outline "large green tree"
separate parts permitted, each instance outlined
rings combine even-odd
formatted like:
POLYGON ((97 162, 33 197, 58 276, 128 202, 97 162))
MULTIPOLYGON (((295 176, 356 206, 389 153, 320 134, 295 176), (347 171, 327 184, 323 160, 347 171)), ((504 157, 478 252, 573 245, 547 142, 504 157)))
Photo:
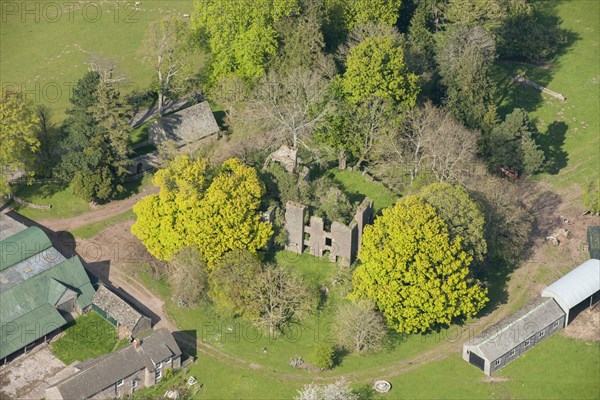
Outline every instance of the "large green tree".
POLYGON ((443 183, 436 183, 426 187, 422 190, 421 195, 426 201, 434 207, 437 213, 444 221, 447 225, 451 239, 458 237, 462 238, 462 247, 469 255, 473 257, 473 263, 477 265, 483 262, 487 249, 487 244, 485 238, 485 218, 478 204, 471 198, 466 190, 462 187, 443 183))
POLYGON ((227 252, 236 249, 246 249, 254 253, 266 245, 273 232, 270 224, 262 221, 259 212, 262 197, 265 193, 265 188, 255 169, 234 158, 224 162, 218 174, 208 188, 198 208, 191 209, 187 219, 184 224, 191 241, 197 246, 207 261, 209 267, 227 252))
POLYGON ((258 212, 265 187, 259 179, 255 169, 245 165, 239 159, 228 159, 221 167, 214 178, 207 161, 201 158, 193 159, 187 156, 179 156, 168 167, 157 172, 153 182, 161 188, 159 194, 145 197, 133 207, 138 217, 131 229, 134 234, 141 239, 151 254, 160 259, 169 260, 175 252, 185 246, 196 246, 207 263, 209 271, 217 260, 226 253, 235 249, 244 249, 254 252, 265 246, 272 233, 271 225, 261 220, 258 212))
POLYGON ((137 220, 132 226, 131 230, 144 244, 150 253, 158 259, 170 260, 175 252, 189 244, 189 238, 186 232, 184 223, 193 208, 199 207, 200 202, 209 183, 210 170, 207 160, 200 158, 193 159, 186 156, 181 156, 174 159, 168 166, 157 171, 152 182, 161 189, 158 194, 146 196, 135 205, 133 210, 137 215, 137 220))
POLYGON ((495 86, 491 77, 491 70, 496 56, 495 43, 493 37, 481 27, 475 26, 458 25, 440 35, 436 35, 439 39, 436 59, 438 64, 442 83, 446 88, 446 106, 454 115, 458 119, 468 127, 488 130, 496 123, 495 94, 495 86))
POLYGON ((411 196, 384 211, 374 224, 365 228, 359 255, 361 263, 353 274, 354 290, 351 297, 371 299, 382 313, 390 326, 399 332, 406 333, 423 332, 437 324, 449 324, 455 317, 475 315, 487 303, 486 290, 471 278, 469 266, 473 258, 462 248, 462 237, 450 238, 446 223, 437 215, 435 209, 419 197, 411 196))
POLYGON ((484 154, 491 168, 494 170, 504 167, 516 172, 520 175, 529 175, 540 171, 544 164, 545 156, 543 150, 536 144, 535 139, 537 135, 537 131, 534 125, 530 121, 526 111, 516 108, 513 112, 506 116, 503 122, 494 128, 491 132, 484 134, 484 154))
POLYGON ((350 49, 346 62, 346 71, 342 80, 342 86, 347 100, 353 104, 360 103, 374 97, 391 101, 407 109, 415 105, 418 92, 418 77, 407 69, 404 59, 404 53, 397 35, 392 33, 384 35, 368 37, 350 49))
POLYGON ((199 34, 207 43, 212 55, 211 64, 211 75, 214 81, 231 74, 236 74, 244 78, 258 78, 263 74, 267 60, 277 53, 278 45, 278 35, 274 26, 277 21, 299 10, 298 0, 195 0, 192 24, 199 34))
POLYGON ((56 171, 57 177, 73 183, 75 194, 88 201, 103 201, 110 200, 123 190, 122 183, 127 170, 129 147, 129 136, 130 128, 127 122, 131 110, 117 89, 117 80, 98 71, 89 71, 78 82, 74 89, 71 100, 72 106, 67 112, 65 127, 66 136, 63 142, 64 153, 56 171))
MULTIPOLYGON (((30 158, 30 154, 38 151, 40 143, 35 134, 36 125, 39 120, 36 115, 34 110, 29 103, 16 93, 6 92, 3 90, 0 94, 0 142, 2 145, 0 147, 0 194, 10 193, 9 180, 10 175, 26 167, 28 163, 26 161, 30 158)), ((32 171, 29 169, 29 175, 32 176, 32 171)))

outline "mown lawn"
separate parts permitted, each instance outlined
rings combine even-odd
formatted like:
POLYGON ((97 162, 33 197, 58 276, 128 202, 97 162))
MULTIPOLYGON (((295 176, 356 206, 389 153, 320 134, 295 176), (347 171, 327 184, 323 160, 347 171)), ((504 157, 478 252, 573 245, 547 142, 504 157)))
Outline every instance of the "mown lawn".
POLYGON ((557 189, 568 188, 574 183, 581 185, 592 179, 600 180, 600 62, 600 2, 592 0, 548 2, 542 3, 562 19, 561 28, 567 31, 568 41, 560 55, 543 67, 520 63, 504 63, 498 65, 496 78, 502 97, 501 114, 506 114, 516 107, 524 108, 536 122, 541 134, 540 143, 545 151, 548 164, 547 172, 537 177, 549 183, 557 189), (565 96, 567 100, 563 103, 556 99, 531 89, 519 87, 510 83, 510 78, 519 73, 525 73, 526 77, 565 96))
MULTIPOLYGON (((77 81, 87 71, 92 57, 96 55, 117 61, 117 73, 125 75, 128 81, 121 84, 123 94, 135 90, 145 91, 155 77, 150 64, 142 59, 141 51, 150 24, 164 16, 189 14, 193 7, 192 0, 155 0, 143 2, 140 12, 135 10, 132 1, 77 2, 73 3, 42 0, 34 2, 6 2, 11 4, 2 7, 1 14, 0 34, 2 45, 0 49, 0 76, 2 87, 25 92, 37 103, 47 104, 54 109, 56 119, 61 120, 68 105, 71 90, 77 81), (28 14, 22 12, 25 7, 32 12, 28 14)), ((196 70, 203 64, 204 56, 200 54, 196 57, 196 70)))
MULTIPOLYGON (((91 210, 88 203, 73 194, 72 186, 59 183, 41 183, 29 185, 22 184, 15 187, 15 195, 24 200, 39 205, 51 205, 51 209, 38 209, 20 205, 12 201, 13 208, 22 215, 33 220, 53 219, 74 217, 91 210)), ((152 181, 152 174, 147 174, 142 179, 124 183, 124 191, 118 196, 118 200, 127 198, 138 193, 145 188, 151 185, 152 181)), ((87 235, 99 232, 104 227, 110 225, 103 222, 99 222, 93 226, 84 227, 79 230, 80 234, 87 235)), ((117 222, 118 220, 127 219, 126 215, 121 218, 111 222, 117 222)), ((91 236, 78 236, 83 238, 91 236)))
POLYGON ((485 375, 475 367, 462 360, 459 353, 441 361, 432 363, 415 370, 391 379, 393 390, 386 396, 380 398, 435 399, 455 399, 459 398, 480 399, 486 398, 495 399, 600 399, 600 343, 583 341, 567 338, 559 333, 522 356, 495 375, 498 381, 491 383, 485 381, 485 375))
POLYGON ((23 206, 13 202, 13 208, 18 212, 28 218, 33 220, 37 220, 49 218, 66 218, 75 216, 89 211, 90 207, 88 203, 74 195, 72 187, 64 184, 56 183, 46 183, 42 184, 21 185, 15 188, 15 195, 24 200, 39 205, 51 205, 52 209, 39 209, 23 206))
POLYGON ((358 171, 351 171, 345 170, 333 169, 328 173, 340 184, 349 197, 351 201, 355 201, 366 196, 374 201, 375 212, 379 212, 380 210, 389 206, 397 201, 398 197, 379 182, 366 180, 364 176, 358 171))
POLYGON ((127 344, 127 340, 119 341, 117 329, 95 312, 91 311, 89 313, 79 317, 66 329, 63 336, 55 342, 51 344, 50 348, 53 354, 67 365, 75 361, 83 361, 89 358, 95 358, 107 353, 109 353, 127 344))

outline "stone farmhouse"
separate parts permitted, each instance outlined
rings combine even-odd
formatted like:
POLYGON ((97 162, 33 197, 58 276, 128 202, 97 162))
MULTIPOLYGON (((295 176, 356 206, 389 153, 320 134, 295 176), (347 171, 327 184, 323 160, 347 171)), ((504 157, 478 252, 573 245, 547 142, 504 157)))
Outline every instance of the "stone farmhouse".
POLYGON ((117 328, 119 333, 119 337, 137 337, 138 335, 151 329, 151 320, 136 310, 124 300, 105 286, 100 284, 93 298, 92 309, 102 316, 117 328))
POLYGON ((47 235, 38 227, 25 227, 4 214, 0 214, 0 229, 3 238, 0 242, 0 360, 6 361, 8 356, 15 355, 42 341, 72 319, 71 314, 81 314, 90 308, 95 291, 78 256, 67 259, 53 247, 47 235))
POLYGON ((322 257, 327 251, 332 262, 338 262, 342 265, 349 266, 357 256, 364 227, 371 222, 374 214, 373 202, 366 198, 359 206, 350 225, 346 225, 333 221, 330 232, 324 229, 324 222, 322 218, 314 216, 310 216, 310 224, 305 227, 306 206, 290 201, 286 204, 285 219, 285 226, 288 236, 288 242, 285 249, 302 255, 306 245, 313 256, 322 257))
MULTIPOLYGON (((199 145, 217 134, 220 130, 213 113, 208 102, 205 101, 200 103, 168 115, 161 118, 149 126, 148 131, 148 141, 139 145, 150 144, 158 146, 168 141, 172 143, 178 148, 186 148, 194 151, 199 145)), ((158 167, 158 160, 155 153, 150 153, 134 158, 130 167, 130 173, 137 174, 149 170, 154 169, 158 167)))
POLYGON ((179 369, 181 365, 181 357, 182 353, 171 333, 163 329, 154 332, 145 338, 115 352, 93 359, 87 360, 75 366, 78 372, 72 376, 59 382, 45 391, 45 399, 50 400, 112 399, 131 394, 145 387, 153 386, 162 379, 168 369, 179 369))
POLYGON ((540 297, 498 323, 494 326, 487 329, 472 340, 463 345, 462 359, 479 368, 487 375, 491 375, 535 346, 570 323, 577 314, 600 301, 600 261, 596 259, 590 259, 579 266, 543 290, 540 297))

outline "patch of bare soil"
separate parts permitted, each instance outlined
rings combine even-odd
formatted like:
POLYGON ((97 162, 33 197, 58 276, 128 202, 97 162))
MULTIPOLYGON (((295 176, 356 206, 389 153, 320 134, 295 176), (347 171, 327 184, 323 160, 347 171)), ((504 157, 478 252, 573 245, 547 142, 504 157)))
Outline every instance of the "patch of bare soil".
POLYGON ((505 382, 511 380, 507 377, 491 377, 488 376, 481 378, 481 381, 485 383, 486 383, 505 382))
POLYGON ((564 330, 564 334, 568 337, 584 340, 600 341, 600 304, 596 304, 595 306, 580 313, 564 330))

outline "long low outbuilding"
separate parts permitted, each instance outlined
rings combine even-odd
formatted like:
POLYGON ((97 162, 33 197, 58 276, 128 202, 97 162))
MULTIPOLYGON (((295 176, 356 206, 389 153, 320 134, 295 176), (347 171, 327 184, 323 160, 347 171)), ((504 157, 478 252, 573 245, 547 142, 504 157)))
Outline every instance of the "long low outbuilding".
POLYGON ((551 298, 538 298, 516 312, 484 331, 472 340, 463 345, 463 359, 481 369, 485 374, 490 375, 514 360, 519 356, 532 348, 551 335, 564 327, 565 314, 559 305, 551 298))
POLYGON ((596 259, 590 259, 585 262, 559 279, 542 291, 542 297, 547 297, 552 298, 556 301, 566 314, 566 324, 569 324, 580 312, 597 303, 600 299, 600 260, 596 259))
POLYGON ((484 331, 472 340, 463 345, 463 359, 481 369, 485 374, 490 375, 515 359, 567 325, 579 312, 597 303, 600 299, 600 261, 596 259, 590 259, 577 267, 553 283, 541 292, 541 296, 506 318, 484 331))

